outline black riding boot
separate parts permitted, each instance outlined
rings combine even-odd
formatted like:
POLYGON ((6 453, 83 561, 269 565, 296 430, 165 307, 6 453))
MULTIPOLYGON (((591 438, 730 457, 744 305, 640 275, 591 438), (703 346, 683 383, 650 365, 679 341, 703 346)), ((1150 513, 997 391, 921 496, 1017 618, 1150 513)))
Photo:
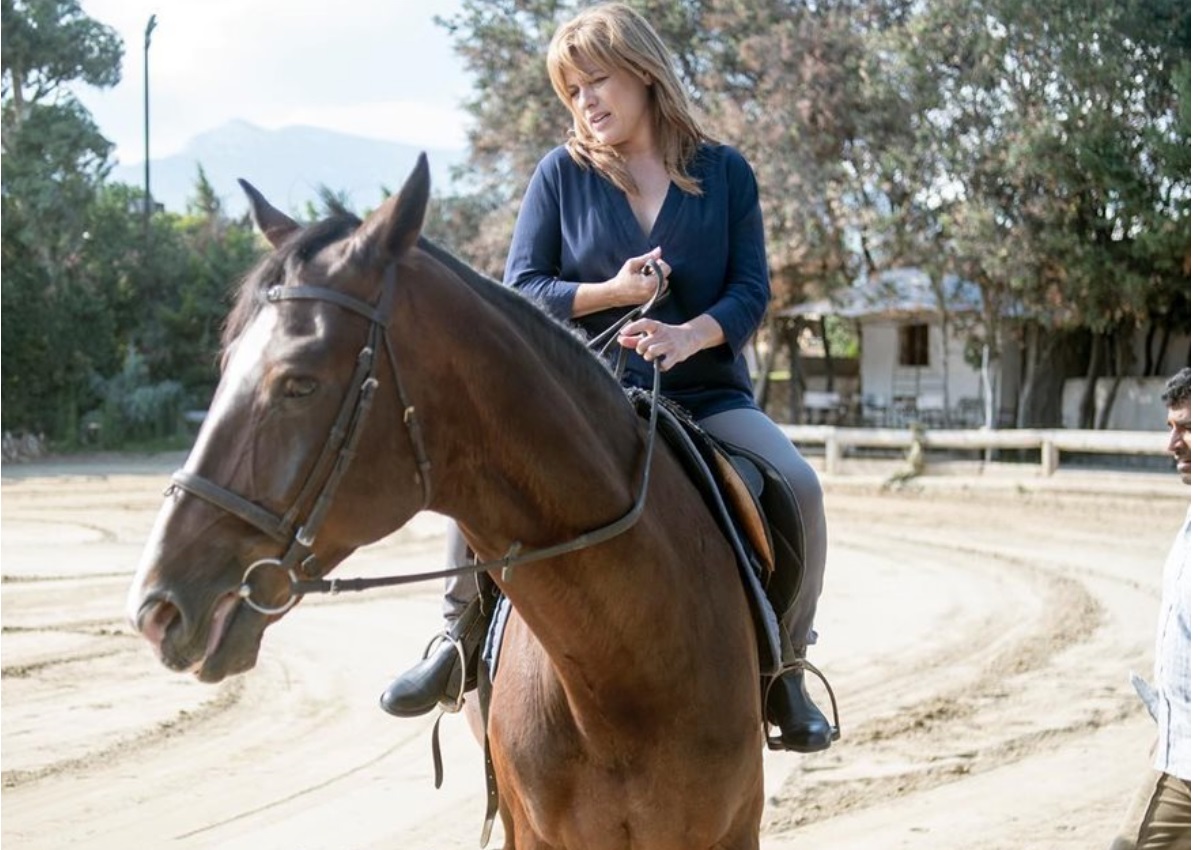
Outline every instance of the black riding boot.
POLYGON ((457 711, 461 706, 461 696, 476 687, 476 674, 479 653, 485 636, 487 623, 482 613, 480 601, 476 597, 459 617, 437 641, 437 645, 418 664, 395 679, 381 695, 380 704, 383 710, 395 716, 414 717, 426 714, 440 703, 447 711, 457 711), (460 662, 465 658, 466 662, 465 673, 460 662))
POLYGON ((813 701, 806 688, 803 668, 780 676, 771 686, 767 699, 767 710, 768 720, 780 729, 779 743, 782 749, 806 753, 818 752, 829 748, 836 737, 830 724, 820 709, 813 701))

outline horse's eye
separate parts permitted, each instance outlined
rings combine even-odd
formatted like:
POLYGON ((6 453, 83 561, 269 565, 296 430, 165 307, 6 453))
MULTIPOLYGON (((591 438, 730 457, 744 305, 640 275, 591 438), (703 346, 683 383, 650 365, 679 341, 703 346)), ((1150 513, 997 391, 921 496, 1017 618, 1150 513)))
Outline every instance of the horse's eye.
POLYGON ((301 398, 306 397, 314 393, 318 385, 316 379, 310 377, 296 376, 292 376, 285 379, 283 385, 283 396, 286 398, 301 398))

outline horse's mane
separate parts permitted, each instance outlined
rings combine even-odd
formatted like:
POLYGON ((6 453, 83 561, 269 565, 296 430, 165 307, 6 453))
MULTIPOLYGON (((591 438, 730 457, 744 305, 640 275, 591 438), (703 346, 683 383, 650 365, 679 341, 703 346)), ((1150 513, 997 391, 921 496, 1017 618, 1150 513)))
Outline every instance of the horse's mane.
POLYGON ((526 336, 537 340, 537 347, 548 359, 573 370, 573 377, 579 380, 594 381, 606 385, 610 391, 620 395, 621 391, 608 365, 586 345, 581 332, 572 329, 551 317, 540 303, 527 298, 509 287, 479 272, 448 250, 422 236, 418 244, 422 250, 447 267, 481 298, 508 316, 526 336))
MULTIPOLYGON (((499 282, 482 274, 448 250, 423 236, 419 238, 418 247, 448 269, 479 297, 509 318, 526 337, 537 340, 537 347, 548 358, 571 371, 572 378, 620 397, 621 391, 606 364, 585 345, 580 335, 547 314, 541 306, 499 282)), ((284 271, 289 261, 306 262, 326 247, 349 236, 362 222, 359 218, 347 212, 342 212, 301 229, 280 248, 264 257, 239 284, 234 304, 226 320, 222 337, 222 349, 227 350, 258 312, 263 302, 260 293, 284 281, 284 271)))

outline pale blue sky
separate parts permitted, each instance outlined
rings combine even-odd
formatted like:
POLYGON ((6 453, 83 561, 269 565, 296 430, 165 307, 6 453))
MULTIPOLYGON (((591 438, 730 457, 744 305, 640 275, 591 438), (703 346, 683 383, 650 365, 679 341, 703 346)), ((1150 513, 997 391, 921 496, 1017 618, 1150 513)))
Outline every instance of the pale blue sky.
POLYGON ((452 16, 460 7, 458 0, 157 0, 81 0, 83 12, 115 29, 126 43, 122 80, 113 90, 82 89, 77 92, 124 164, 143 160, 143 34, 151 13, 158 16, 150 47, 150 140, 152 160, 178 152, 191 137, 237 118, 268 128, 305 124, 353 134, 435 147, 465 147, 466 117, 460 107, 471 91, 471 81, 453 50, 449 33, 433 23, 433 15, 452 16))

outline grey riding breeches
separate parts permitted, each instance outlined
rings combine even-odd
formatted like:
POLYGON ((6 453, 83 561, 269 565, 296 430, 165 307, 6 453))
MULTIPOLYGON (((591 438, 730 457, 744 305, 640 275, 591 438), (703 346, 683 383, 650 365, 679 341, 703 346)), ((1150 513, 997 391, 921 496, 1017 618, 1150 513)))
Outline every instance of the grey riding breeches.
POLYGON ((783 614, 784 626, 796 649, 815 643, 817 636, 814 626, 817 604, 822 591, 827 551, 827 536, 822 487, 816 473, 791 442, 768 416, 756 407, 726 411, 698 420, 698 425, 706 432, 723 441, 745 449, 764 458, 775 467, 791 486, 802 519, 804 531, 804 577, 797 597, 790 610, 783 614))

